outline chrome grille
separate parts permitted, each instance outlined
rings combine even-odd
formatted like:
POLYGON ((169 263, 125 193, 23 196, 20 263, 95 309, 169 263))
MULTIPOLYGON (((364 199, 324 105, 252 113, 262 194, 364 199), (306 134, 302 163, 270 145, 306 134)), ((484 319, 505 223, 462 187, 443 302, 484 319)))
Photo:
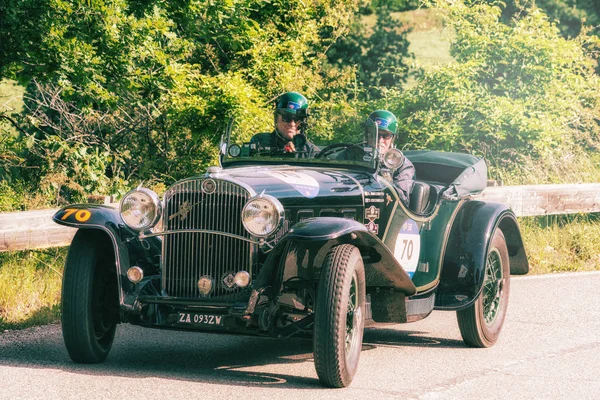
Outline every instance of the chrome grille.
POLYGON ((208 300, 217 297, 223 300, 232 299, 241 290, 236 287, 230 289, 223 283, 223 278, 229 274, 244 270, 252 274, 252 263, 253 253, 256 249, 255 245, 244 239, 251 239, 241 222, 241 211, 250 196, 247 190, 240 186, 230 182, 212 179, 216 184, 215 191, 210 194, 202 192, 202 184, 205 179, 194 179, 178 183, 168 189, 164 196, 163 228, 165 232, 163 243, 163 290, 167 296, 208 300), (213 292, 207 296, 202 296, 196 284, 201 276, 210 276, 214 283, 213 292))

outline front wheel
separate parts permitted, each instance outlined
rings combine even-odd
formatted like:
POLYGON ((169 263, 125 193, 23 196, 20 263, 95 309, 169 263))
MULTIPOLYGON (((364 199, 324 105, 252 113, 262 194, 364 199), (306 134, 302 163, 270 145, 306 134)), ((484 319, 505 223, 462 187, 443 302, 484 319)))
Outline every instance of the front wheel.
POLYGON ((505 317, 508 305, 510 286, 510 273, 509 256, 505 238, 501 229, 496 229, 487 253, 484 278, 482 290, 475 302, 467 308, 456 313, 461 334, 465 343, 472 347, 485 348, 493 346, 499 337, 505 317))
POLYGON ((315 367, 320 380, 323 384, 332 387, 345 387, 350 384, 357 369, 361 350, 364 328, 365 300, 366 295, 364 266, 360 252, 355 246, 346 244, 333 247, 326 256, 322 270, 317 292, 317 301, 315 313, 314 336, 313 342, 315 367))
POLYGON ((73 361, 80 363, 99 363, 105 360, 112 346, 118 319, 118 293, 115 263, 112 248, 106 244, 106 237, 100 232, 93 232, 80 230, 72 241, 65 267, 62 290, 61 319, 63 338, 70 357, 73 361))

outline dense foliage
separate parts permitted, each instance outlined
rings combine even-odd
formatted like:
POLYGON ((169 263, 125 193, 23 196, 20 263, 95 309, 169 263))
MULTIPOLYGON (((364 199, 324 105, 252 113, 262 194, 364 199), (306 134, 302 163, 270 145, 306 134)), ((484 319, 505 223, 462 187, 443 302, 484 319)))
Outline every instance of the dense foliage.
MULTIPOLYGON (((503 11, 502 16, 503 20, 507 22, 519 14, 526 14, 534 6, 539 8, 544 11, 547 15, 550 21, 555 21, 563 36, 568 37, 573 37, 577 36, 585 25, 593 28, 596 34, 600 33, 597 29, 600 23, 600 3, 596 0, 504 0, 501 2, 498 0, 487 0, 488 3, 501 6, 503 11)), ((476 2, 479 0, 472 0, 471 3, 476 2)))
POLYGON ((347 66, 356 68, 356 79, 362 90, 360 93, 363 97, 377 99, 382 97, 382 90, 401 86, 407 80, 409 73, 409 63, 412 57, 408 50, 409 44, 407 37, 408 30, 403 28, 402 24, 392 15, 390 7, 379 7, 376 11, 376 19, 370 35, 365 35, 366 25, 358 15, 350 27, 350 32, 333 44, 327 53, 329 63, 342 67, 347 66))
POLYGON ((367 1, 362 4, 360 11, 364 14, 369 14, 377 12, 378 9, 385 8, 395 12, 400 12, 412 10, 416 9, 423 3, 419 0, 373 0, 371 1, 367 1))
POLYGON ((426 148, 436 147, 446 150, 464 150, 486 156, 496 178, 521 182, 536 180, 540 183, 564 179, 585 180, 586 176, 566 174, 600 149, 600 129, 598 117, 600 109, 600 83, 587 49, 597 45, 597 39, 583 34, 571 40, 561 37, 558 30, 539 9, 532 9, 507 24, 502 22, 500 8, 483 4, 467 6, 458 2, 450 4, 441 1, 436 4, 447 13, 447 20, 455 33, 452 42, 451 52, 456 62, 450 65, 433 67, 426 70, 420 84, 406 95, 398 95, 395 107, 399 112, 411 145, 426 148))
MULTIPOLYGON (((271 100, 288 89, 304 93, 311 102, 311 134, 314 140, 327 140, 355 132, 371 109, 388 108, 401 118, 402 146, 472 152, 487 157, 496 178, 531 183, 587 180, 576 162, 598 165, 591 155, 598 150, 600 105, 598 76, 594 71, 598 41, 580 15, 580 26, 570 34, 531 2, 518 2, 520 12, 507 13, 516 0, 500 8, 484 0, 434 1, 446 16, 455 63, 426 67, 415 87, 403 90, 411 65, 407 30, 393 11, 416 7, 415 1, 307 0, 302 2, 286 0, 143 0, 5 0, 0 6, 0 78, 16 79, 27 88, 23 110, 13 113, 0 110, 0 211, 22 208, 22 197, 30 197, 26 208, 82 200, 89 193, 117 194, 144 180, 148 185, 165 184, 202 171, 217 160, 217 144, 229 117, 235 117, 242 128, 240 140, 272 127, 271 100), (363 22, 368 8, 375 13, 372 26, 363 22), (577 177, 564 174, 575 169, 577 177)), ((538 0, 548 9, 569 10, 575 0, 538 0)), ((586 21, 598 17, 597 6, 592 1, 584 8, 586 21)))
MULTIPOLYGON (((600 36, 600 2, 595 0, 487 0, 488 3, 500 6, 502 9, 502 19, 505 23, 509 23, 514 18, 518 18, 529 13, 533 9, 540 8, 548 17, 549 21, 554 22, 558 28, 562 36, 566 38, 572 38, 576 37, 584 30, 586 34, 600 36)), ((600 74, 600 52, 594 51, 590 54, 596 61, 596 72, 600 74)), ((481 0, 471 0, 471 2, 478 2, 481 0)))
POLYGON ((71 197, 90 192, 113 192, 144 179, 171 181, 200 171, 215 160, 215 149, 227 118, 233 116, 241 121, 247 135, 270 128, 272 121, 270 110, 271 99, 285 90, 299 90, 309 97, 324 96, 345 86, 351 77, 334 69, 324 70, 326 49, 345 33, 358 8, 357 0, 334 1, 242 0, 217 1, 107 0, 89 1, 9 0, 1 4, 0 43, 0 76, 16 79, 28 87, 25 113, 14 117, 22 133, 19 141, 28 145, 23 155, 34 169, 20 169, 22 179, 34 182, 51 181, 51 186, 60 188, 62 197, 71 197))

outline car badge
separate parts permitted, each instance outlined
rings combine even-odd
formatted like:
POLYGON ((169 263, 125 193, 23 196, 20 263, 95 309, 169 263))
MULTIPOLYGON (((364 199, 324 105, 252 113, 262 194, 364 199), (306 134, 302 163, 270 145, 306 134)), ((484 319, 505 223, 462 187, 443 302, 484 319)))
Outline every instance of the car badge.
POLYGON ((215 192, 216 190, 217 185, 215 181, 211 179, 207 179, 202 182, 202 184, 201 189, 204 194, 211 194, 215 192))
POLYGON ((193 206, 187 201, 185 201, 180 207, 178 212, 174 214, 169 217, 169 220, 171 220, 178 216, 181 218, 181 221, 184 221, 191 210, 192 210, 193 206))
POLYGON ((375 219, 379 219, 380 215, 380 210, 374 206, 371 206, 365 210, 365 218, 371 221, 374 221, 375 219))
POLYGON ((227 286, 230 290, 235 284, 234 279, 234 275, 230 273, 227 273, 223 278, 223 280, 222 280, 226 287, 227 286))
POLYGON ((374 221, 369 221, 369 223, 365 225, 368 231, 374 234, 378 234, 378 230, 379 224, 375 224, 374 221))
POLYGON ((197 285, 199 290, 201 294, 206 296, 206 295, 210 294, 213 288, 213 279, 208 276, 202 276, 198 281, 197 285))

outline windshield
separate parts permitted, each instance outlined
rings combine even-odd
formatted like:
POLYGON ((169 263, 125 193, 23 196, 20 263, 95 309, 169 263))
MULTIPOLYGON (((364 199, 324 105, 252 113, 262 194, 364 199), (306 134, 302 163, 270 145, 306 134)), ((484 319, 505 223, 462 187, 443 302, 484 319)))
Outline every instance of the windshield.
POLYGON ((357 132, 346 132, 343 141, 335 140, 328 141, 314 140, 309 133, 302 132, 295 135, 292 140, 287 140, 274 132, 267 132, 255 134, 248 140, 239 139, 245 136, 241 131, 240 126, 232 119, 229 123, 221 142, 221 163, 223 167, 244 165, 277 164, 305 164, 326 165, 337 168, 352 167, 366 168, 375 171, 378 163, 377 147, 378 125, 369 119, 363 124, 363 128, 357 132))

